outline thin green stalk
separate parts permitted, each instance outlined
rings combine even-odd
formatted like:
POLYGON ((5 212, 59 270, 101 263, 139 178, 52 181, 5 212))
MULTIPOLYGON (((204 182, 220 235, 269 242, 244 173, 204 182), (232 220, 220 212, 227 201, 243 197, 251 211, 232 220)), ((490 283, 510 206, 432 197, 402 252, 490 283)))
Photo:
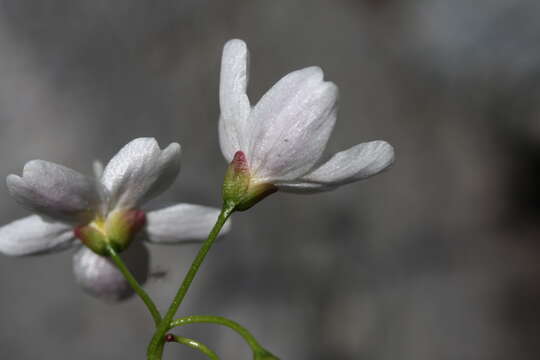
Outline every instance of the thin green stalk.
POLYGON ((173 335, 171 333, 172 341, 185 345, 201 352, 206 355, 212 360, 219 360, 219 358, 215 352, 202 343, 189 338, 173 335))
POLYGON ((152 316, 156 326, 159 326, 161 319, 161 315, 158 310, 156 306, 150 297, 140 285, 131 273, 121 258, 119 254, 115 251, 113 247, 109 245, 107 249, 108 254, 133 289, 145 304, 152 316))
POLYGON ((180 305, 185 297, 190 286, 206 256, 218 236, 220 231, 234 210, 234 206, 229 204, 224 204, 224 205, 216 222, 208 237, 202 245, 179 289, 165 316, 156 330, 147 350, 148 360, 159 360, 162 358, 158 353, 160 345, 165 341, 164 337, 166 332, 169 330, 171 321, 176 314, 180 305))
POLYGON ((211 323, 221 325, 228 327, 238 333, 247 343, 254 352, 265 350, 262 347, 250 332, 245 328, 239 324, 229 319, 223 317, 215 316, 190 316, 182 318, 173 320, 170 324, 170 328, 177 327, 197 323, 211 323))

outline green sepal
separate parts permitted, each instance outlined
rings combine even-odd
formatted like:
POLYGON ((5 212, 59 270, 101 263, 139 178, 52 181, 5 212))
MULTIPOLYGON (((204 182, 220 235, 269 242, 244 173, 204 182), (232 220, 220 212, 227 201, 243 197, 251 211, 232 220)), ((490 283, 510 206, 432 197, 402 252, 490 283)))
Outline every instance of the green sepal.
POLYGON ((128 247, 135 235, 146 223, 145 212, 138 210, 130 210, 126 211, 122 210, 118 210, 109 214, 105 223, 105 232, 110 243, 116 251, 120 252, 128 247))
POLYGON ((236 205, 235 210, 239 211, 243 211, 247 210, 266 197, 273 193, 277 191, 277 187, 272 184, 266 183, 251 185, 248 190, 236 205))
POLYGON ((83 243, 86 246, 96 253, 96 254, 104 256, 108 254, 107 246, 108 244, 106 235, 92 224, 81 226, 75 228, 74 232, 77 238, 79 238, 83 243))

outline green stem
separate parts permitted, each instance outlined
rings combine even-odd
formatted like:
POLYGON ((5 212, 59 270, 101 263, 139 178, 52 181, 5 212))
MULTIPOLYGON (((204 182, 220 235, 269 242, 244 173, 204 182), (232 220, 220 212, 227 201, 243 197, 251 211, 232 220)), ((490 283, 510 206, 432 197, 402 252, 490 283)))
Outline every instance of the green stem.
POLYGON ((262 347, 250 332, 245 328, 239 324, 229 319, 223 317, 215 316, 190 316, 174 320, 170 324, 170 328, 181 326, 197 323, 212 323, 222 325, 228 327, 233 330, 237 332, 247 343, 254 352, 265 350, 262 347))
POLYGON ((216 353, 209 348, 205 345, 204 344, 189 338, 173 335, 172 335, 174 340, 173 341, 187 346, 199 351, 203 353, 213 360, 219 360, 219 358, 216 353))
POLYGON ((160 345, 164 342, 165 333, 169 330, 171 321, 176 314, 180 305, 185 297, 187 292, 201 265, 216 239, 220 231, 234 210, 234 205, 228 204, 224 204, 219 216, 215 224, 208 237, 202 245, 182 283, 178 291, 165 316, 156 330, 147 350, 148 360, 160 360, 161 358, 158 353, 160 345))
POLYGON ((158 310, 156 306, 150 297, 140 285, 135 278, 131 273, 121 258, 119 254, 115 251, 113 247, 109 245, 107 249, 108 254, 133 289, 145 304, 152 316, 156 326, 159 326, 161 319, 161 315, 158 310))

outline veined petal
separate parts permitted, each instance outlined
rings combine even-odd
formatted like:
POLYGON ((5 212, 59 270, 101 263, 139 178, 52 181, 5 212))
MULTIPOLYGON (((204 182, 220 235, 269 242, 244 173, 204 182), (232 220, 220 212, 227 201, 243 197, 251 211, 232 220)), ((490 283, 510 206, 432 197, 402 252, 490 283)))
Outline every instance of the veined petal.
POLYGON ((69 248, 73 245, 75 238, 72 228, 68 225, 58 222, 54 222, 48 221, 37 215, 33 215, 10 223, 0 228, 0 252, 6 255, 13 256, 21 256, 55 252, 69 248))
POLYGON ((60 221, 79 224, 85 223, 91 220, 100 202, 98 184, 94 180, 83 175, 72 169, 50 162, 39 160, 34 160, 27 163, 24 167, 22 177, 10 174, 7 178, 7 184, 10 194, 23 206, 38 213, 60 221))
POLYGON ((317 67, 310 67, 292 72, 285 76, 266 93, 252 111, 249 118, 251 140, 248 158, 253 176, 270 181, 275 180, 289 180, 297 178, 309 171, 321 156, 335 123, 337 108, 338 89, 335 84, 323 81, 323 71, 317 67))
POLYGON ((393 163, 394 159, 394 150, 392 146, 384 141, 373 141, 371 142, 359 144, 348 149, 337 153, 322 165, 303 177, 297 181, 277 183, 276 185, 280 190, 288 192, 306 192, 304 193, 327 191, 339 186, 366 178, 377 174, 385 169, 393 163))
POLYGON ((376 174, 385 169, 393 163, 394 159, 394 149, 390 144, 384 141, 370 141, 372 142, 362 143, 343 151, 337 153, 325 163, 302 178, 306 180, 326 184, 339 185, 363 179, 376 174))
MULTIPOLYGON (((87 293, 96 297, 109 301, 118 301, 126 299, 133 294, 133 290, 120 272, 109 258, 100 256, 83 246, 74 254, 73 263, 73 269, 76 280, 87 293)), ((144 245, 140 242, 136 242, 120 255, 138 282, 142 284, 148 279, 149 271, 149 256, 148 251, 144 245)))
POLYGON ((104 166, 102 162, 96 159, 93 163, 93 168, 94 176, 97 180, 98 185, 98 191, 100 198, 100 204, 98 210, 99 215, 105 219, 109 210, 109 201, 110 195, 108 189, 103 185, 101 181, 103 174, 104 170, 104 166))
MULTIPOLYGON (((167 208, 147 213, 147 236, 149 241, 159 243, 174 243, 205 239, 208 235, 219 216, 220 210, 215 208, 197 205, 187 204, 179 204, 167 208)), ((223 228, 220 234, 223 234, 230 229, 230 221, 228 221, 223 228)))
POLYGON ((170 186, 176 178, 180 169, 181 146, 174 142, 162 151, 154 138, 138 138, 125 145, 111 160, 105 168, 102 179, 104 186, 108 189, 110 198, 110 210, 117 208, 130 209, 138 206, 142 203, 158 195, 170 186))
POLYGON ((251 108, 250 102, 246 92, 249 79, 249 52, 245 43, 242 40, 234 39, 227 42, 224 47, 223 51, 221 67, 220 88, 220 105, 221 113, 219 121, 219 133, 221 149, 228 162, 232 160, 235 152, 239 150, 247 151, 247 121, 251 108))

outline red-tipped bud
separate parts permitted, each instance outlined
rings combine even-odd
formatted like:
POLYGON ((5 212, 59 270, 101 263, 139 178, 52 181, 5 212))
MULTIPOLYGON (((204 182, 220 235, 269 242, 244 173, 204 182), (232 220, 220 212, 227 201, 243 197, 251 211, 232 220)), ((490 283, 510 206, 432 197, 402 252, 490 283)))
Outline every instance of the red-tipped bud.
POLYGON ((169 333, 165 335, 165 342, 173 342, 175 341, 175 337, 174 335, 169 333))
POLYGON ((235 210, 242 211, 248 209, 267 196, 278 190, 273 184, 265 183, 259 183, 254 181, 250 173, 248 161, 243 151, 237 151, 234 156, 227 170, 224 181, 222 191, 224 202, 234 206, 235 210))
POLYGON ((250 180, 250 174, 247 160, 245 154, 241 151, 237 151, 234 156, 234 157, 227 170, 224 181, 222 191, 223 198, 225 202, 229 202, 237 204, 248 191, 250 180))

